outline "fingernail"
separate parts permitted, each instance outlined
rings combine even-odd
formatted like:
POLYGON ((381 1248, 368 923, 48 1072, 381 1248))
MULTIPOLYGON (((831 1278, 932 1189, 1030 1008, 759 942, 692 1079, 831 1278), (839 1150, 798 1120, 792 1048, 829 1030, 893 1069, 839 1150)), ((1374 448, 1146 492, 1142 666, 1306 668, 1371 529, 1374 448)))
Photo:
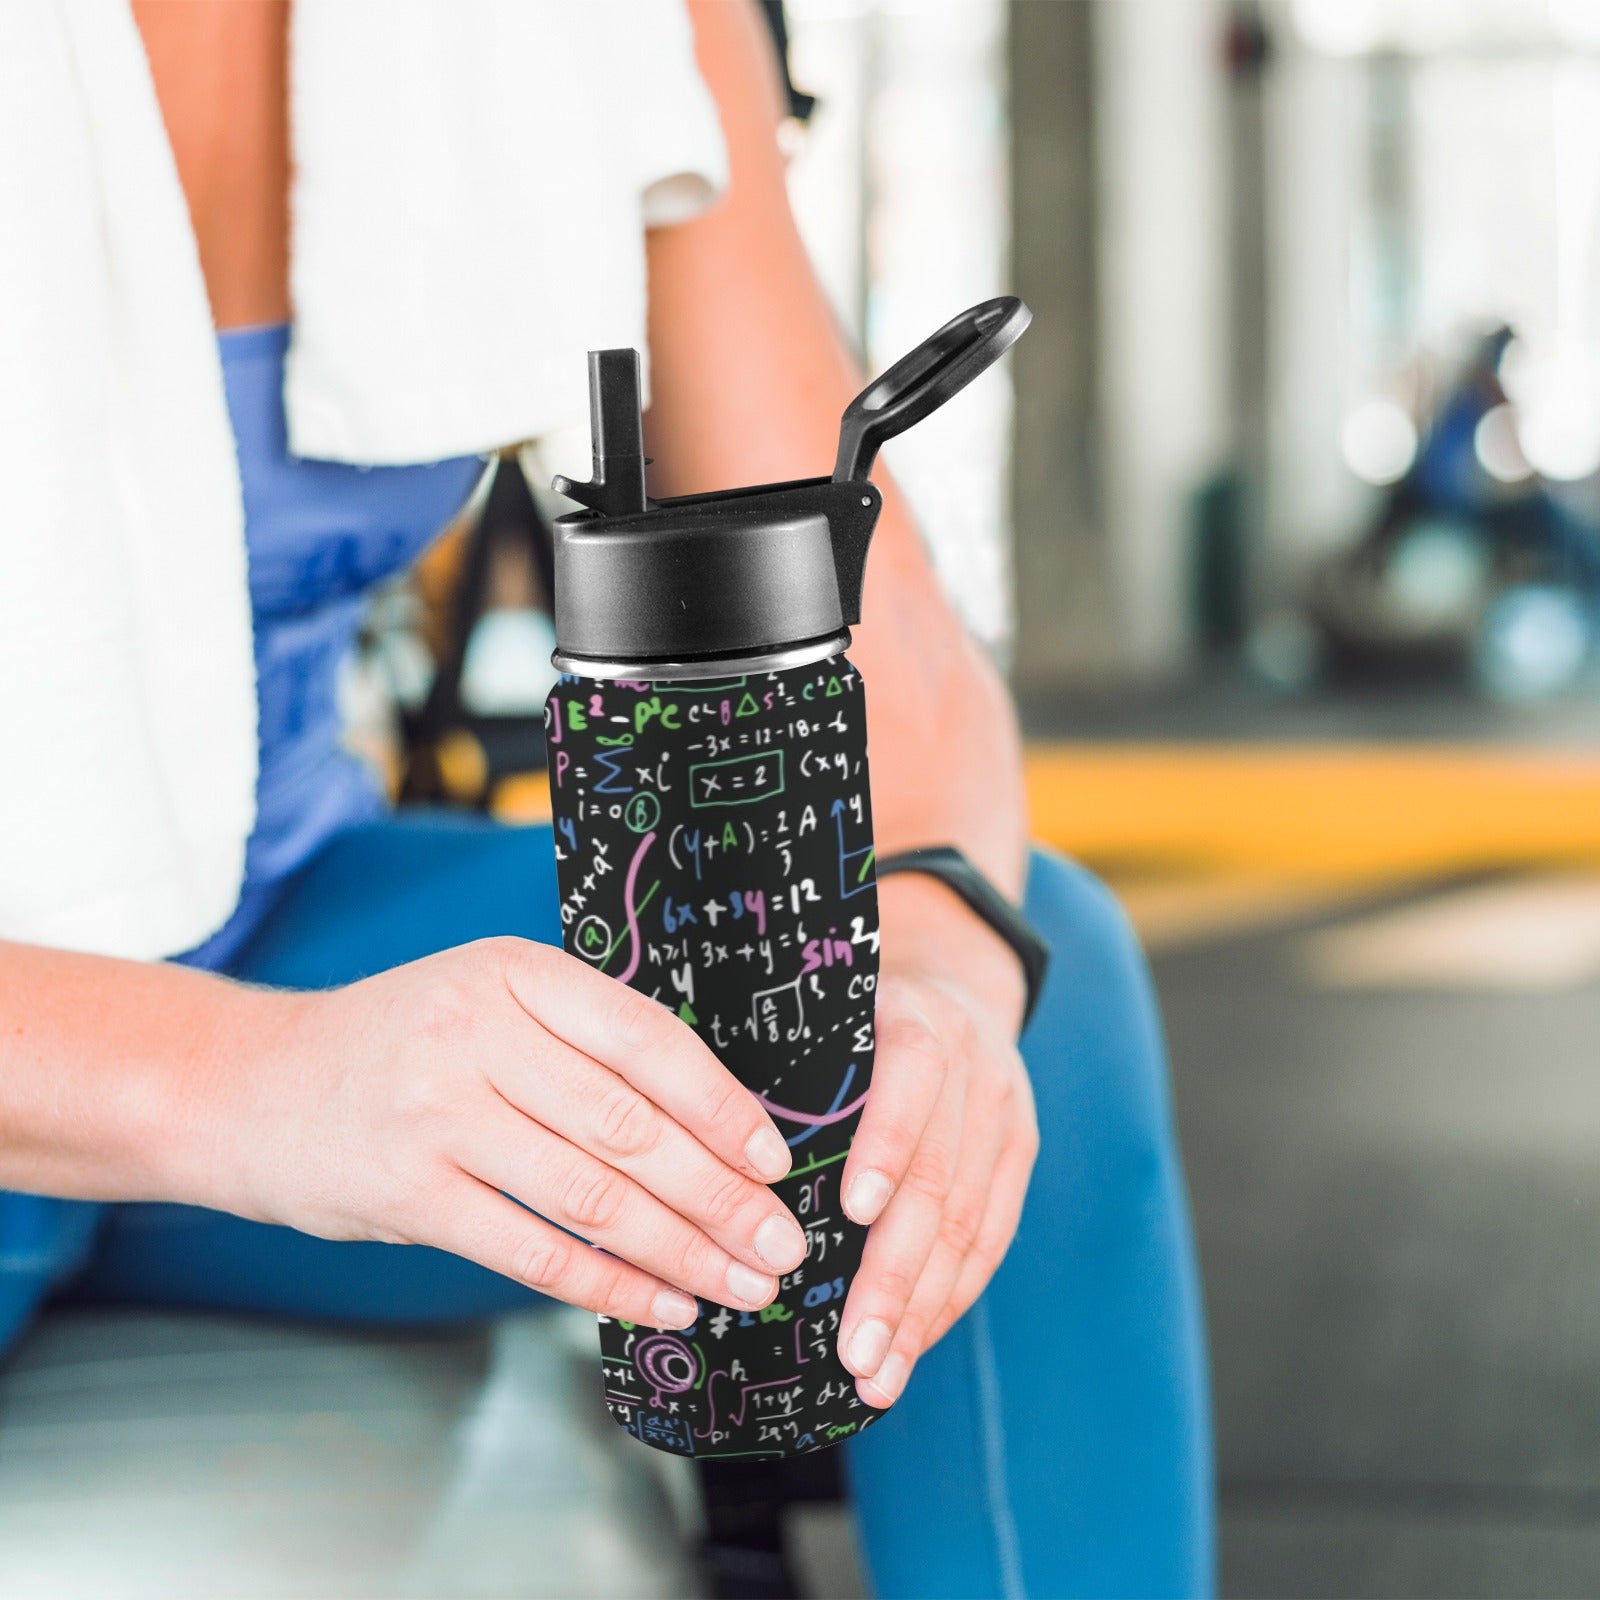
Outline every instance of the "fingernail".
POLYGON ((867 1318, 858 1327, 849 1341, 848 1352, 860 1376, 869 1377, 876 1373, 884 1361, 891 1339, 891 1331, 886 1322, 878 1318, 867 1318))
POLYGON ((903 1354, 895 1352, 884 1361, 880 1370, 866 1381, 890 1402, 898 1398, 909 1372, 909 1362, 903 1354))
POLYGON ((657 1292, 652 1302, 652 1314, 655 1326, 662 1328, 682 1328, 691 1325, 698 1317, 698 1303, 684 1295, 672 1291, 662 1290, 657 1292))
POLYGON ((783 1177, 792 1167, 792 1154, 781 1136, 770 1126, 759 1128, 745 1146, 745 1154, 752 1167, 771 1182, 783 1177))
POLYGON ((807 1252, 807 1238, 790 1216, 775 1214, 766 1219, 759 1227, 754 1238, 755 1249, 764 1261, 777 1272, 788 1272, 804 1260, 807 1252))
POLYGON ((880 1172, 869 1170, 855 1176, 846 1197, 847 1210, 853 1219, 863 1225, 871 1224, 880 1214, 893 1192, 889 1180, 880 1172))
POLYGON ((775 1291, 776 1285, 771 1277, 760 1273, 741 1262, 733 1261, 726 1271, 726 1282, 730 1291, 738 1301, 755 1304, 764 1303, 775 1291))

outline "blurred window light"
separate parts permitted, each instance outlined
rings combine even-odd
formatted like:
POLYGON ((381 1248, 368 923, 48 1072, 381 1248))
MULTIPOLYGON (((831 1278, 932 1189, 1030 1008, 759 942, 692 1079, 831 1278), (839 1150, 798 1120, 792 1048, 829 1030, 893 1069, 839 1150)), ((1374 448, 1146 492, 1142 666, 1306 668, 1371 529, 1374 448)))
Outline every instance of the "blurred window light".
POLYGON ((1504 48, 1539 49, 1600 46, 1600 9, 1595 0, 1292 0, 1288 8, 1297 34, 1313 51, 1335 56, 1353 56, 1388 51, 1419 55, 1438 52, 1504 48))
POLYGON ((1521 424, 1520 433, 1523 449, 1530 464, 1547 478, 1562 481, 1574 481, 1586 478, 1600 468, 1600 420, 1592 403, 1565 406, 1557 397, 1531 409, 1521 424))
POLYGON ((1345 461, 1353 473, 1367 483, 1380 486, 1392 483, 1404 476, 1415 458, 1418 440, 1415 425, 1406 410, 1395 401, 1376 397, 1359 405, 1346 417, 1341 434, 1341 444, 1345 461))
POLYGON ((1532 469, 1520 443, 1516 412, 1510 404, 1502 403, 1489 410, 1480 420, 1474 432, 1474 450, 1479 463, 1490 476, 1503 483, 1518 483, 1530 477, 1532 469))
POLYGON ((1245 647, 1246 660, 1253 671, 1271 687, 1286 692, 1301 692, 1315 684, 1323 668, 1323 646, 1318 631, 1299 609, 1278 608, 1270 611, 1250 628, 1245 647))
POLYGON ((1585 344, 1548 338, 1536 346, 1530 341, 1517 341, 1518 359, 1510 365, 1502 364, 1502 376, 1518 407, 1517 436, 1525 457, 1534 469, 1554 481, 1583 480, 1600 468, 1600 352, 1585 344))
POLYGON ((1549 0, 1549 18, 1552 29, 1558 38, 1574 47, 1600 49, 1600 5, 1594 0, 1549 0))
POLYGON ((556 644, 552 621, 542 610, 494 607, 484 612, 470 633, 461 671, 461 699, 464 709, 479 715, 541 715, 546 698, 558 675, 550 659, 556 644))
POLYGON ((1383 37, 1383 9, 1378 0, 1292 0, 1290 11, 1298 34, 1312 49, 1334 55, 1355 55, 1365 53, 1377 47, 1383 37))
POLYGON ((1436 625, 1463 621, 1479 605, 1490 578, 1490 556, 1484 542, 1469 525, 1445 519, 1421 520, 1404 534, 1391 557, 1385 576, 1390 598, 1403 614, 1418 623, 1436 625))
POLYGON ((1592 641, 1590 624, 1580 600, 1567 589, 1532 585, 1511 588, 1492 602, 1484 618, 1473 662, 1480 683, 1489 694, 1508 701, 1524 701, 1554 694, 1570 686, 1581 673, 1589 657, 1592 641))

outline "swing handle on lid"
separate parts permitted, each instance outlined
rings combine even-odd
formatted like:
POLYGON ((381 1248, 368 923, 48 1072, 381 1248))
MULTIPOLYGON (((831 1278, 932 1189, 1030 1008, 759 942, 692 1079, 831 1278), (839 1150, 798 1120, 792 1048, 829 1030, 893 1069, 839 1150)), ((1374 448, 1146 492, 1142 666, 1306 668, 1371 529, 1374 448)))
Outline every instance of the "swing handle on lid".
POLYGON ((1004 296, 989 300, 960 313, 868 385, 851 403, 842 416, 838 456, 832 476, 834 482, 863 482, 869 478, 880 445, 927 417, 989 367, 1019 338, 1031 322, 1031 311, 1018 297, 1004 296))

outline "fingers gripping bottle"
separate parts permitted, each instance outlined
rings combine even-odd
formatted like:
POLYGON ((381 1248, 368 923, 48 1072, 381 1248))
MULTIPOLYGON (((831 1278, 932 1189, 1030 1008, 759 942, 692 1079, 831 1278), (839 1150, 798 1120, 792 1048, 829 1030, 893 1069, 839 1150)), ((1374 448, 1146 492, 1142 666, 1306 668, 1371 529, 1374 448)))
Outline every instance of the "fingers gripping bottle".
POLYGON ((880 443, 923 418, 987 367, 1023 332, 1031 315, 1019 300, 1001 297, 958 316, 867 388, 845 412, 833 476, 656 501, 645 496, 637 352, 625 349, 589 353, 594 476, 587 484, 556 477, 553 488, 586 507, 554 522, 556 652, 545 724, 565 949, 673 1009, 764 1104, 793 1151, 792 1171, 773 1187, 807 1232, 808 1255, 758 1312, 701 1301, 695 1325, 670 1331, 599 1317, 604 1401, 618 1422, 646 1445, 693 1457, 782 1457, 824 1447, 861 1431, 883 1413, 863 1402, 836 1351, 843 1307, 867 1237, 840 1205, 839 1180, 871 1081, 878 933, 864 682, 845 654, 859 610, 866 555, 882 499, 868 477, 880 443))

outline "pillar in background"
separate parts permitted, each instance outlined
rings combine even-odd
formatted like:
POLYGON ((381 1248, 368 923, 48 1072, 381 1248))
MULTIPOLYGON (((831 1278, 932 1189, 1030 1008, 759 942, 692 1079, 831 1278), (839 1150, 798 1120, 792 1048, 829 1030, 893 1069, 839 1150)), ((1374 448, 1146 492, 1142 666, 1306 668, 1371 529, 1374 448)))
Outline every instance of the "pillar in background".
POLYGON ((1172 676, 1193 662, 1193 549, 1197 493, 1208 484, 1230 451, 1226 167, 1228 153, 1222 0, 1089 0, 1068 4, 1014 0, 1009 12, 1013 151, 1014 283, 1036 312, 1035 326, 1017 348, 1014 495, 1019 632, 1017 686, 1027 700, 1060 694, 1089 680, 1172 676))
POLYGON ((1108 668, 1114 653, 1108 564, 1099 505, 1098 330, 1094 44, 1098 5, 1010 0, 1008 48, 1011 120, 1012 282, 1036 314, 1033 326, 1013 353, 1014 423, 1012 482, 1013 568, 1017 585, 1013 682, 1024 703, 1048 699, 1108 668))
POLYGON ((1221 0, 1096 0, 1096 126, 1102 199, 1097 237, 1101 267, 1103 504, 1114 561, 1115 602, 1122 669, 1141 678, 1168 677, 1190 669, 1194 660, 1194 552, 1196 495, 1231 456, 1228 262, 1226 16, 1221 0))

